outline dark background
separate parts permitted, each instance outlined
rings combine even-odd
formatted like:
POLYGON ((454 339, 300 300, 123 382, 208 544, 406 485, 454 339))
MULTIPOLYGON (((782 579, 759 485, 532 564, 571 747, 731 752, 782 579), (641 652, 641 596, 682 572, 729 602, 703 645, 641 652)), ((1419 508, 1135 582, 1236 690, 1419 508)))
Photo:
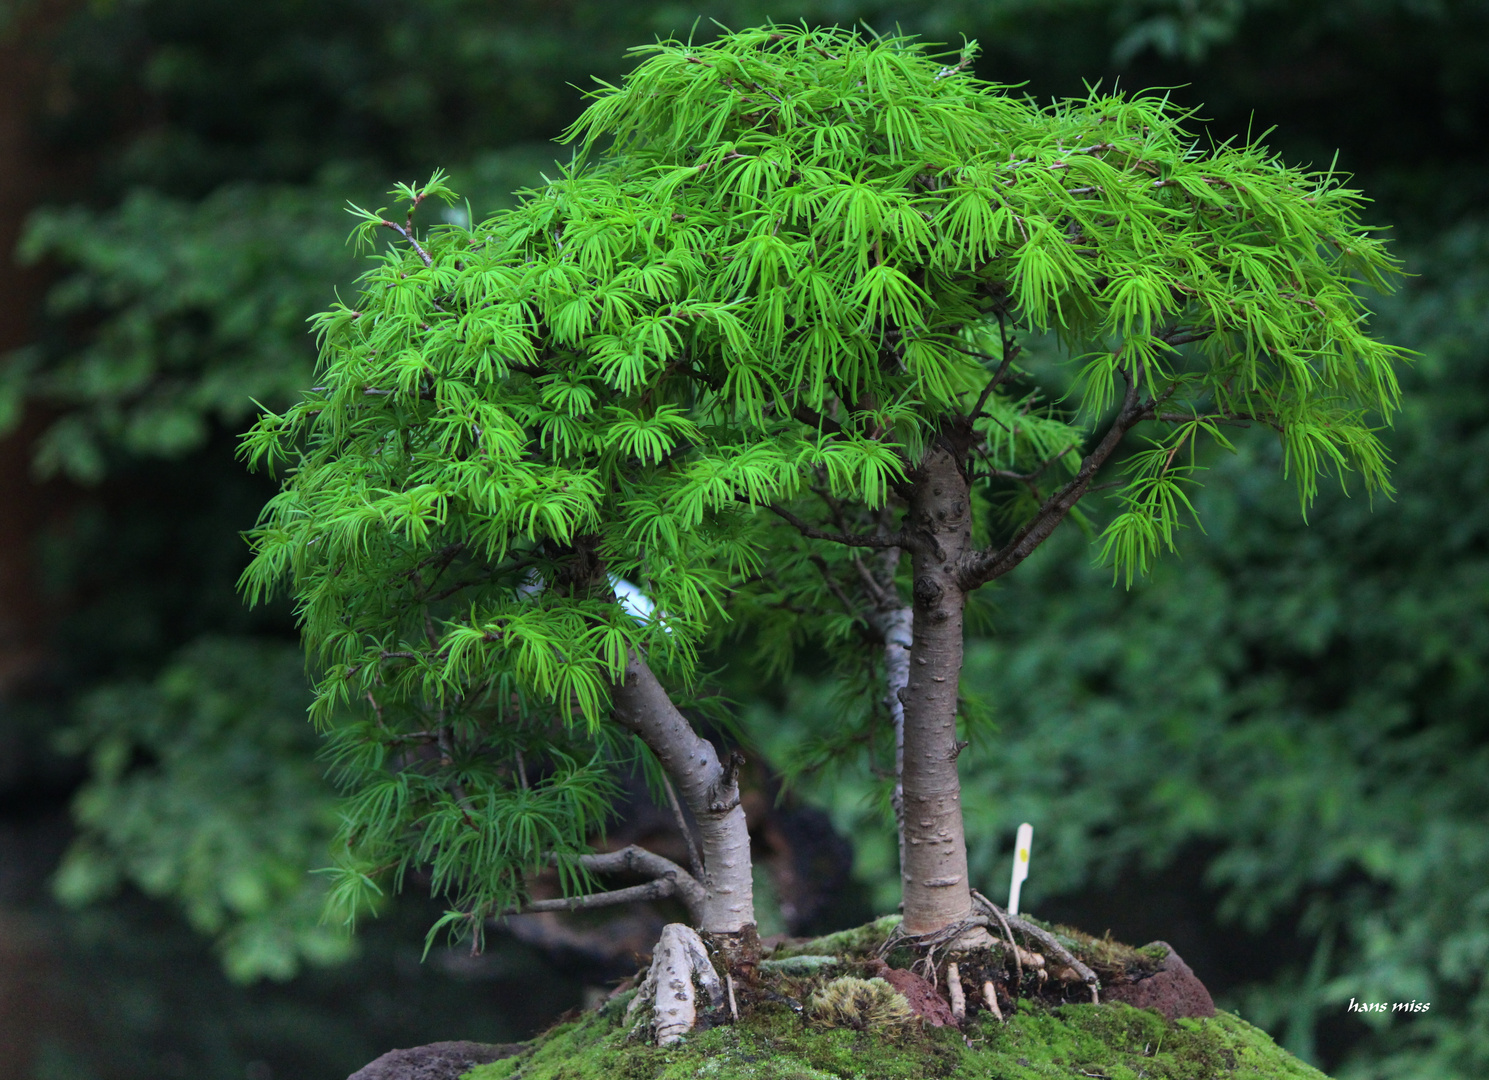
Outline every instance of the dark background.
MULTIPOLYGON (((243 608, 233 586, 247 554, 239 538, 272 488, 232 457, 256 399, 273 407, 305 384, 315 355, 303 322, 356 276, 343 207, 445 166, 480 216, 561 152, 547 144, 579 112, 590 75, 619 79, 630 47, 662 34, 800 18, 982 41, 979 74, 1043 97, 1080 93, 1085 82, 1169 88, 1214 140, 1261 136, 1287 160, 1350 172, 1413 277, 1377 306, 1376 332, 1419 353, 1394 433, 1395 499, 1326 494, 1304 522, 1265 439, 1214 460, 1180 555, 1128 592, 1114 586, 1072 529, 992 596, 992 618, 969 652, 967 684, 989 703, 998 729, 964 756, 973 871, 997 897, 1017 822, 1037 826, 1026 909, 1131 941, 1170 940, 1221 1000, 1338 1077, 1435 1080, 1489 1076, 1489 137, 1489 3, 1422 0, 1024 0, 711 4, 334 0, 38 0, 0 5, 0 247, 18 255, 0 262, 0 556, 0 1078, 336 1080, 388 1048, 443 1038, 525 1038, 613 975, 577 953, 498 938, 478 963, 439 949, 420 962, 424 930, 439 911, 413 889, 350 941, 319 923, 318 867, 335 808, 317 769, 289 611, 243 608), (1371 1027, 1343 1011, 1347 1000, 1431 1002, 1431 1012, 1371 1027)), ((819 806, 854 844, 854 880, 811 918, 819 930, 893 908, 893 844, 868 778, 847 774, 804 782, 796 808, 819 806)), ((726 675, 763 761, 784 761, 801 734, 791 718, 827 708, 828 691, 805 656, 797 679, 765 688, 738 666, 726 675)), ((763 916, 776 929, 802 925, 778 894, 763 916)))

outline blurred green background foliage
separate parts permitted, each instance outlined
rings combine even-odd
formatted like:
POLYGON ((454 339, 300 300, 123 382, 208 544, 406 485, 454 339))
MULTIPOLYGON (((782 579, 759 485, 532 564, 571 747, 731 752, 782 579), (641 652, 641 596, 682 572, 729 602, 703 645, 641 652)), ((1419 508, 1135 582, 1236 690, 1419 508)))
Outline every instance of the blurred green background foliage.
MULTIPOLYGON (((478 218, 566 152, 548 142, 579 112, 591 76, 617 80, 635 43, 773 18, 902 28, 940 41, 980 40, 979 74, 1043 97, 1080 93, 1086 81, 1161 87, 1201 111, 1215 140, 1261 134, 1289 160, 1353 172, 1413 276, 1396 296, 1374 299, 1377 335, 1420 352, 1394 432, 1394 500, 1324 493, 1304 524, 1291 491, 1270 481, 1276 446, 1252 433, 1209 465, 1196 528, 1148 579, 1116 589, 1072 529, 992 595, 966 680, 991 717, 962 761, 974 876, 1000 890, 1015 826, 1033 821, 1037 847, 1025 907, 1124 938, 1172 940, 1222 1001, 1336 1075, 1354 1080, 1442 1080, 1489 1076, 1489 295, 1489 4, 1478 0, 813 0, 751 3, 210 0, 29 1, 4 4, 3 223, 26 270, 7 269, 0 412, 9 434, 0 580, 0 1030, 25 1033, 14 1076, 53 1079, 340 1077, 389 1047, 440 1038, 522 1038, 600 979, 503 938, 479 964, 441 953, 417 963, 431 908, 405 898, 352 943, 316 920, 335 809, 303 710, 309 695, 288 609, 244 610, 234 591, 248 529, 273 483, 244 473, 231 449, 258 401, 277 409, 309 382, 315 351, 304 324, 358 273, 343 207, 444 166, 478 218), (1363 1022, 1343 1011, 1347 1000, 1431 1001, 1431 1013, 1363 1022), (16 1010, 20 1000, 58 1003, 41 1023, 16 1010)), ((878 910, 895 902, 894 838, 883 785, 861 767, 797 775, 796 790, 854 839, 857 894, 878 910)), ((789 682, 765 684, 736 658, 720 675, 765 760, 784 760, 835 709, 821 657, 803 653, 789 682)))

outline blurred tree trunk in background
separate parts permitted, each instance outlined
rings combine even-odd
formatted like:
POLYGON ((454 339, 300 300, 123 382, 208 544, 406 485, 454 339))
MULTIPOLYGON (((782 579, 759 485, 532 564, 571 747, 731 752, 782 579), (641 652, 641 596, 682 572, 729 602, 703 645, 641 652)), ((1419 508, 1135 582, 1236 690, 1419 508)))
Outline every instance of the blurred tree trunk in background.
MULTIPOLYGON (((36 139, 36 116, 57 104, 55 96, 66 92, 53 56, 34 43, 70 15, 78 5, 72 0, 53 0, 11 17, 18 20, 0 40, 0 251, 7 254, 0 258, 0 355, 30 344, 37 334, 49 276, 42 267, 20 265, 13 256, 29 215, 43 201, 56 198, 61 183, 79 173, 79 163, 64 165, 36 139)), ((37 535, 58 510, 59 486, 42 487, 33 481, 31 445, 44 420, 35 416, 0 442, 0 698, 7 696, 37 670, 44 657, 49 624, 37 568, 37 535)), ((5 762, 19 759, 3 752, 9 732, 0 727, 0 784, 4 781, 5 762)))
MULTIPOLYGON (((49 95, 60 89, 53 55, 33 45, 47 28, 66 18, 77 4, 63 0, 10 16, 18 21, 0 36, 0 253, 0 356, 34 341, 49 279, 44 268, 20 265, 12 256, 30 214, 45 199, 55 197, 59 184, 70 171, 38 144, 34 119, 49 106, 49 95)), ((30 748, 26 730, 6 715, 7 701, 43 669, 53 620, 49 618, 38 566, 37 537, 60 509, 62 484, 38 485, 32 475, 32 442, 43 424, 37 416, 0 441, 0 800, 25 787, 30 748)), ((20 884, 14 880, 30 869, 20 850, 25 842, 7 820, 0 824, 0 1049, 0 1080, 31 1080, 42 1033, 66 1026, 60 1002, 50 993, 53 963, 43 923, 27 913, 8 909, 20 884)))

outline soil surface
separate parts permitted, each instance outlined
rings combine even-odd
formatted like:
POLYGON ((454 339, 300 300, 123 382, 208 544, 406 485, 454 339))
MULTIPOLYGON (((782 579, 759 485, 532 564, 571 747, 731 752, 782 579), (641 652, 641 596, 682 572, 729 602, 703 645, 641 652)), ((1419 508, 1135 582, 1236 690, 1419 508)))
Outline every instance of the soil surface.
POLYGON ((872 977, 882 978, 907 999, 913 1013, 933 1026, 955 1025, 956 1021, 949 1003, 929 981, 908 970, 893 969, 886 963, 880 961, 870 969, 872 977))

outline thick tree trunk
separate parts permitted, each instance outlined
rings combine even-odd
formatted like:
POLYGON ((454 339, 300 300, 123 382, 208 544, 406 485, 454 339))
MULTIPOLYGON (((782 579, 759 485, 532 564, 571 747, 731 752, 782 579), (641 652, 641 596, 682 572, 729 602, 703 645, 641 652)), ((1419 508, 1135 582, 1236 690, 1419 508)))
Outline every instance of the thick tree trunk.
POLYGON ((932 444, 915 475, 906 529, 912 538, 913 597, 913 630, 908 683, 904 691, 903 864, 904 931, 913 935, 935 932, 970 916, 972 904, 968 874, 957 762, 956 720, 959 678, 962 666, 965 595, 958 580, 960 561, 972 552, 971 511, 968 486, 955 456, 942 445, 932 444))
POLYGON ((639 654, 629 653, 625 681, 611 686, 615 719, 642 739, 662 763, 697 822, 704 864, 700 930, 719 939, 728 953, 728 939, 740 939, 746 946, 755 939, 749 835, 736 781, 737 760, 721 763, 712 744, 696 733, 639 654))

